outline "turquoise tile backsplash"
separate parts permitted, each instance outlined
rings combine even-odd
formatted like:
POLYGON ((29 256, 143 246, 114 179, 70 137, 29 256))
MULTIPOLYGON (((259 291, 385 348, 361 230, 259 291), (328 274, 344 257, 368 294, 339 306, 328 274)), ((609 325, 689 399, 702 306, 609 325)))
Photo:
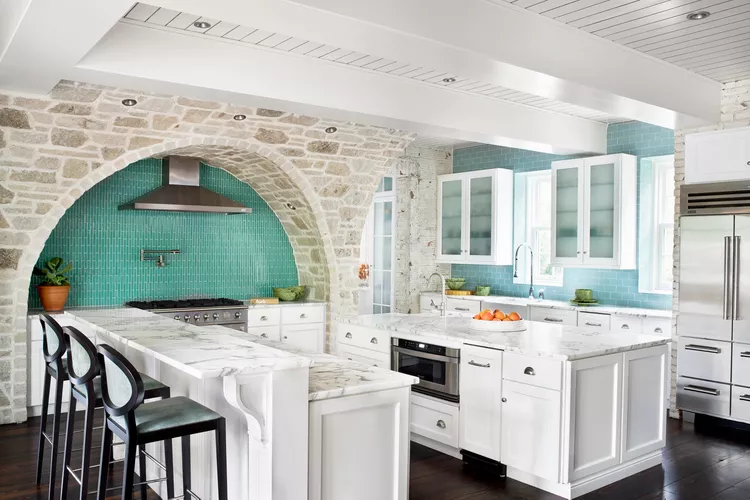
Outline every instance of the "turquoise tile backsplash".
MULTIPOLYGON (((536 291, 544 287, 546 299, 570 300, 576 288, 592 288, 600 301, 604 304, 632 307, 671 309, 672 297, 668 295, 638 293, 638 270, 610 270, 569 268, 564 270, 564 287, 536 286, 536 291)), ((474 147, 455 150, 453 160, 453 172, 462 172, 492 168, 506 168, 518 173, 550 169, 551 162, 576 157, 549 154, 497 146, 483 145, 474 147)), ((609 125, 607 136, 607 154, 624 153, 642 157, 674 154, 674 134, 672 130, 639 122, 627 122, 609 125)), ((513 284, 513 266, 498 266, 453 264, 452 275, 466 278, 466 290, 479 285, 490 285, 492 295, 527 296, 529 285, 513 284)))
MULTIPOLYGON (((40 263, 56 255, 74 263, 71 277, 72 287, 67 306, 119 305, 129 300, 207 297, 246 299, 252 296, 271 296, 272 287, 297 285, 298 276, 292 248, 282 225, 272 210, 252 188, 221 169, 201 165, 201 184, 253 209, 252 215, 138 211, 119 211, 117 207, 160 186, 162 181, 161 160, 147 159, 135 163, 101 182, 85 193, 65 214, 51 234, 41 255, 40 263), (140 261, 139 251, 143 249, 180 249, 182 254, 166 256, 167 266, 159 269, 153 261, 140 261)), ((33 284, 29 298, 30 307, 41 307, 33 284)))

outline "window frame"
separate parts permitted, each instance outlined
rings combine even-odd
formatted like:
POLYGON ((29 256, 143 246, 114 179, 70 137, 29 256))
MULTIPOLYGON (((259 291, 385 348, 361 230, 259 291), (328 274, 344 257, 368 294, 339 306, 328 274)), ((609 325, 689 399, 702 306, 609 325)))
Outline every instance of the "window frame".
POLYGON ((651 159, 652 165, 654 207, 653 230, 654 242, 652 249, 651 289, 656 293, 664 293, 673 294, 673 277, 668 281, 662 280, 661 272, 663 268, 665 254, 669 256, 672 268, 674 266, 673 255, 673 247, 666 254, 664 247, 664 236, 671 233, 674 238, 674 205, 672 213, 672 219, 668 221, 661 220, 666 189, 674 191, 674 155, 667 155, 671 161, 664 157, 655 157, 651 159), (664 177, 664 171, 672 171, 671 182, 668 176, 664 177))
POLYGON ((363 236, 363 244, 366 236, 367 246, 360 249, 360 255, 368 261, 360 260, 369 265, 370 275, 368 286, 372 293, 372 301, 370 314, 381 314, 383 307, 388 307, 390 313, 395 312, 395 292, 396 256, 397 206, 396 194, 397 176, 384 176, 373 197, 365 226, 366 230, 363 236), (379 237, 375 233, 375 224, 374 220, 376 203, 387 203, 390 202, 392 208, 391 232, 390 236, 391 240, 391 270, 379 272, 390 272, 390 304, 376 303, 381 309, 380 313, 374 312, 375 300, 374 294, 375 289, 373 272, 377 270, 375 266, 375 240, 379 237), (390 190, 385 190, 386 177, 392 181, 390 190))

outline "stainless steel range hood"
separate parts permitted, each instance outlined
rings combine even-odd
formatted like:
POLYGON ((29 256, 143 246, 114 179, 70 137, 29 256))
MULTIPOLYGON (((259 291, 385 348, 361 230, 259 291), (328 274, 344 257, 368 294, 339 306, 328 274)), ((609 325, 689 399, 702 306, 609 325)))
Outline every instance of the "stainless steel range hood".
POLYGON ((163 159, 163 186, 128 203, 117 207, 121 210, 144 210, 167 211, 220 213, 231 214, 249 214, 253 210, 226 197, 200 186, 200 160, 196 158, 180 156, 168 156, 163 159))

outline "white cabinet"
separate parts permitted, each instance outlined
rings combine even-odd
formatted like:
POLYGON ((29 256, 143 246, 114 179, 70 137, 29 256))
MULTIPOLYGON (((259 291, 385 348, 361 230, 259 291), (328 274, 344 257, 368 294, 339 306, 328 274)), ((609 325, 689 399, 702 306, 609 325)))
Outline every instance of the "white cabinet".
POLYGON ((463 449, 500 462, 502 403, 502 351, 472 346, 464 345, 461 354, 460 377, 460 392, 461 396, 460 409, 459 447, 463 449))
POLYGON ((509 466, 548 480, 556 482, 559 480, 559 467, 561 455, 561 392, 520 383, 504 379, 503 384, 501 462, 509 466))
POLYGON ((465 315, 474 315, 480 312, 481 308, 481 303, 480 301, 457 298, 446 298, 446 313, 460 314, 465 315))
POLYGON ((248 311, 248 324, 247 333, 271 340, 287 342, 295 346, 317 352, 325 352, 325 312, 326 305, 323 303, 312 305, 295 305, 291 304, 271 307, 250 307, 248 311))
POLYGON ((604 156, 552 162, 552 264, 567 266, 615 269, 636 269, 636 213, 637 191, 637 158, 630 155, 617 154, 604 156))
POLYGON ((338 356, 353 361, 371 366, 389 369, 390 365, 390 357, 388 354, 365 349, 345 344, 339 344, 338 351, 338 356))
POLYGON ((247 333, 266 339, 276 341, 281 341, 281 329, 280 325, 270 325, 272 326, 248 327, 247 333))
POLYGON ((412 392, 410 412, 410 429, 411 433, 445 445, 451 448, 457 448, 459 444, 459 410, 458 405, 418 394, 412 392))
POLYGON ((438 177, 438 239, 437 258, 438 262, 508 265, 512 263, 513 170, 505 169, 491 169, 464 173, 444 175, 438 177))
POLYGON ((324 349, 323 340, 325 331, 322 323, 305 325, 288 325, 282 326, 281 337, 282 342, 291 344, 295 346, 316 352, 322 352, 324 349))
POLYGON ((750 179, 750 128, 740 128, 742 129, 725 130, 691 134, 685 135, 685 184, 742 180, 750 179))

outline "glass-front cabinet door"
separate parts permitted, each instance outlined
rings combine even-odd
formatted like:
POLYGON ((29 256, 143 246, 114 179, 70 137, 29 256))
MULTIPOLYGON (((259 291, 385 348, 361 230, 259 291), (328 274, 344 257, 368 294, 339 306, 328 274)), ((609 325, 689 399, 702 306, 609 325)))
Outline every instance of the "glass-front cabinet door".
POLYGON ((449 262, 453 261, 458 262, 464 260, 464 204, 463 179, 459 174, 442 176, 439 180, 438 195, 440 226, 438 254, 442 261, 449 262))
POLYGON ((466 178, 468 217, 468 258, 474 262, 492 262, 494 253, 493 227, 494 207, 495 177, 491 174, 478 172, 466 178))
POLYGON ((619 173, 618 160, 616 156, 603 156, 584 161, 585 193, 585 216, 584 241, 582 253, 584 264, 591 265, 612 266, 618 263, 618 251, 619 237, 617 225, 619 218, 619 187, 618 183, 619 173))
POLYGON ((582 264, 582 241, 583 211, 584 207, 583 198, 584 172, 582 160, 567 160, 554 163, 552 175, 552 204, 553 208, 552 225, 553 234, 552 243, 552 256, 553 263, 563 265, 582 264))

